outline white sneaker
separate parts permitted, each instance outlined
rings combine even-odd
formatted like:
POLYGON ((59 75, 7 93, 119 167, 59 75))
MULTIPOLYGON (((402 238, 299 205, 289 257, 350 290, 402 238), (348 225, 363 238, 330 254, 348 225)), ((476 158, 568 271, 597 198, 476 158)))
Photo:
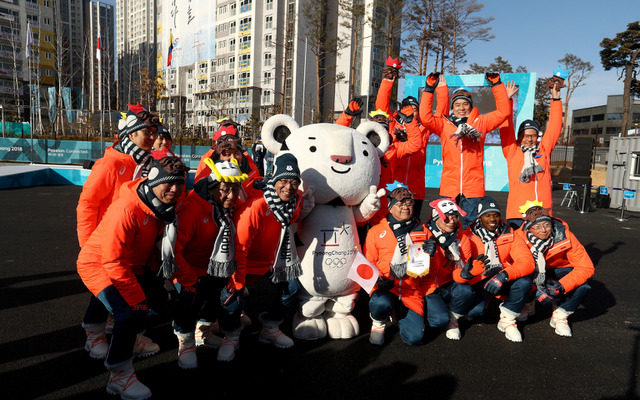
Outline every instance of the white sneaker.
POLYGON ((106 323, 102 323, 100 324, 83 324, 82 326, 84 329, 87 336, 84 348, 88 351, 91 358, 98 359, 102 359, 106 358, 109 346, 105 334, 105 329, 106 323))
POLYGON ((130 400, 142 400, 150 398, 152 394, 149 388, 140 382, 137 378, 132 366, 131 360, 128 361, 109 368, 110 372, 110 375, 106 390, 109 394, 116 395, 120 395, 121 399, 130 400))
POLYGON ((509 310, 502 307, 502 305, 498 308, 500 308, 501 312, 499 321, 497 325, 498 330, 505 333, 506 338, 511 341, 516 342, 522 342, 522 336, 516 324, 516 320, 517 314, 509 310))
POLYGON ((272 321, 266 320, 262 317, 266 314, 264 313, 260 315, 260 319, 263 325, 258 339, 261 343, 272 344, 276 347, 281 348, 291 348, 294 344, 293 340, 279 330, 279 326, 282 321, 272 321))
POLYGON ((375 345, 383 345, 385 340, 384 335, 386 324, 385 322, 374 320, 372 320, 372 324, 369 341, 375 345))
POLYGON ((450 312, 450 320, 448 325, 446 329, 446 336, 448 339, 455 340, 460 340, 461 338, 461 332, 459 328, 458 322, 459 316, 452 312, 450 312))
POLYGON ((136 339, 133 350, 133 356, 142 358, 150 356, 158 353, 160 349, 158 345, 149 338, 141 334, 139 334, 136 339))
POLYGON ((197 358, 195 341, 194 332, 184 333, 180 333, 174 330, 174 333, 177 337, 179 342, 178 357, 178 364, 180 368, 185 369, 190 369, 197 368, 198 364, 197 358))
POLYGON ((221 345, 217 355, 217 361, 223 361, 228 362, 234 360, 236 350, 239 348, 239 343, 240 329, 232 332, 227 333, 224 338, 221 345))
POLYGON ((572 314, 571 312, 568 312, 558 307, 553 313, 550 320, 550 326, 555 328, 555 333, 560 336, 567 337, 572 337, 572 331, 569 325, 567 320, 568 316, 572 314))
POLYGON ((196 346, 204 346, 211 349, 215 349, 219 348, 221 344, 223 339, 218 335, 220 331, 217 322, 212 323, 203 321, 198 321, 196 325, 195 336, 195 340, 196 346))

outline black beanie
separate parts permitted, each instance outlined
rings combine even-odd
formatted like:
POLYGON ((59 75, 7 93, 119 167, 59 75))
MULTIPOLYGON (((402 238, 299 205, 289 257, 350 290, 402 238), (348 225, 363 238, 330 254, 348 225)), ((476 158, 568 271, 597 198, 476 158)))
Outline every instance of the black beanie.
POLYGON ((533 129, 537 131, 539 134, 540 130, 539 127, 535 121, 529 119, 524 121, 520 124, 518 131, 518 135, 520 135, 524 130, 529 129, 533 129))
POLYGON ((161 184, 175 182, 185 182, 186 178, 186 173, 190 169, 177 157, 166 156, 159 160, 154 161, 148 175, 147 185, 152 188, 161 184))
POLYGON ((274 164, 274 169, 273 174, 270 180, 270 183, 274 183, 281 179, 296 179, 299 181, 301 181, 300 173, 297 160, 293 154, 289 153, 284 153, 275 158, 274 164))

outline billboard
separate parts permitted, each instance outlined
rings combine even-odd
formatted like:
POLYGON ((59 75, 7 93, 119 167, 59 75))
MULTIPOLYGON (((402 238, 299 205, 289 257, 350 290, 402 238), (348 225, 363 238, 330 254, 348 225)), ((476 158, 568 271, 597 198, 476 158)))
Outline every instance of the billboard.
POLYGON ((162 9, 158 29, 160 48, 157 53, 162 54, 162 69, 166 68, 170 37, 173 36, 173 45, 171 66, 176 67, 191 65, 200 61, 211 59, 215 57, 216 23, 216 2, 208 0, 162 0, 162 9))
MULTIPOLYGON (((500 142, 499 130, 497 129, 486 134, 484 154, 485 190, 492 191, 508 191, 508 179, 506 161, 502 153, 500 142)), ((514 81, 520 90, 513 96, 514 111, 514 126, 518 127, 521 122, 527 119, 533 119, 537 73, 505 73, 500 75, 503 83, 514 81)), ((473 104, 482 115, 496 109, 494 97, 487 83, 483 74, 473 74, 471 75, 445 75, 450 94, 458 88, 463 86, 472 90, 473 104)), ((442 164, 441 149, 438 136, 431 134, 427 151, 427 160, 425 168, 425 186, 431 188, 438 188, 440 184, 440 176, 442 172, 442 164)), ((405 76, 404 97, 413 96, 420 100, 427 76, 405 76)))

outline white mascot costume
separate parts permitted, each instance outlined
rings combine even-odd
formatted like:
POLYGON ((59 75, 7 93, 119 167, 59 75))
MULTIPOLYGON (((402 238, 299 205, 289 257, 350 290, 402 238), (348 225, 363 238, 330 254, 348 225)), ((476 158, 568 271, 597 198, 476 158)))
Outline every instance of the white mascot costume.
POLYGON ((296 338, 311 340, 325 337, 327 333, 334 339, 356 337, 359 332, 358 321, 351 315, 360 286, 347 277, 356 254, 359 243, 356 223, 367 221, 380 207, 380 197, 384 195, 384 189, 376 191, 380 176, 380 165, 379 158, 389 146, 389 136, 386 130, 376 122, 366 121, 356 129, 329 123, 314 124, 301 127, 288 115, 276 115, 266 120, 261 133, 264 146, 277 157, 278 153, 288 151, 297 158, 302 180, 302 190, 313 195, 316 204, 307 216, 297 224, 298 249, 303 271, 300 281, 304 289, 300 296, 300 308, 294 319, 293 333, 296 338))

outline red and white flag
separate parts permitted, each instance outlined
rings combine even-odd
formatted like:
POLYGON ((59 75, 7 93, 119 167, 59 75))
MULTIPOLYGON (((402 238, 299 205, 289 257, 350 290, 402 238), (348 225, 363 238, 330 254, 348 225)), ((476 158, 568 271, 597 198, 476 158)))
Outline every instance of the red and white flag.
POLYGON ((100 29, 98 29, 97 41, 96 48, 96 59, 99 61, 101 61, 101 52, 100 33, 100 29))
POLYGON ((360 285, 366 292, 370 294, 377 281, 379 274, 378 269, 370 262, 366 258, 358 248, 357 251, 356 256, 348 273, 347 277, 360 285))

